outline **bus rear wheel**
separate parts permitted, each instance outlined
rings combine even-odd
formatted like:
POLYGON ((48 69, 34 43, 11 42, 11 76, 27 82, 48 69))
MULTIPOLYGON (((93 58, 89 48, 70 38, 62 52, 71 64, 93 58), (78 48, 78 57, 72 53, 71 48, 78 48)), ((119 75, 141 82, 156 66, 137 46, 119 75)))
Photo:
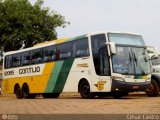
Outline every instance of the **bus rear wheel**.
POLYGON ((22 99, 23 98, 23 94, 21 89, 19 85, 16 85, 14 91, 16 95, 17 99, 22 99))
POLYGON ((82 98, 94 98, 94 93, 91 93, 90 91, 90 87, 89 83, 85 80, 84 80, 80 82, 79 85, 79 91, 82 98))
POLYGON ((24 84, 22 88, 23 98, 28 99, 37 97, 36 96, 36 94, 30 94, 29 91, 29 86, 26 84, 24 84))
POLYGON ((147 90, 146 93, 149 97, 157 97, 159 93, 159 88, 158 83, 154 80, 152 78, 151 83, 151 84, 147 90))

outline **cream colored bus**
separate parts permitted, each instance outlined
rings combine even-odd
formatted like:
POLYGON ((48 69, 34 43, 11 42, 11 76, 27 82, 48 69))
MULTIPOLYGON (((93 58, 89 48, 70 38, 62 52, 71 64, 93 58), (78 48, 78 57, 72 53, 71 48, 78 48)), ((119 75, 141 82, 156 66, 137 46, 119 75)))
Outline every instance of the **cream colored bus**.
POLYGON ((145 43, 141 35, 131 34, 132 33, 110 32, 97 32, 93 33, 90 33, 80 36, 73 38, 68 38, 57 40, 50 42, 43 43, 30 48, 14 51, 4 53, 3 78, 3 89, 4 93, 16 94, 17 98, 34 98, 41 93, 45 98, 49 97, 53 98, 57 98, 62 92, 79 92, 82 98, 92 98, 96 96, 102 96, 111 95, 117 98, 127 95, 129 92, 140 91, 145 91, 151 83, 151 77, 150 62, 146 59, 148 59, 145 43))

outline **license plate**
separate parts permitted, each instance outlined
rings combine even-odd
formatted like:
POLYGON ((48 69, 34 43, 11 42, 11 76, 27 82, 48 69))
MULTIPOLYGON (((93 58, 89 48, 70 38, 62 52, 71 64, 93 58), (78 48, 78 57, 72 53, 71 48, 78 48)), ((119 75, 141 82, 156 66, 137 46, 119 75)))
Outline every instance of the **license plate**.
POLYGON ((138 86, 133 86, 133 89, 138 89, 140 87, 138 86))

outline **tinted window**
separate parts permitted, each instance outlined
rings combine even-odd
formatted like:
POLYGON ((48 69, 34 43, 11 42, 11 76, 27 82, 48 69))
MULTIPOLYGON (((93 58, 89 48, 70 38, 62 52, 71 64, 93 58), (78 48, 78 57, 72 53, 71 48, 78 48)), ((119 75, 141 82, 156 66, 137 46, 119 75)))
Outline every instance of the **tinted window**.
POLYGON ((93 54, 93 55, 97 55, 100 48, 101 47, 105 45, 106 39, 105 34, 101 34, 99 35, 95 35, 91 37, 92 50, 93 54))
POLYGON ((56 56, 55 58, 55 46, 51 46, 44 48, 44 60, 45 62, 55 60, 56 56))
POLYGON ((30 63, 30 52, 28 50, 27 52, 23 52, 22 55, 22 65, 29 65, 30 63))
POLYGON ((43 59, 42 49, 36 49, 38 50, 33 50, 31 54, 31 64, 33 64, 42 63, 43 59))
POLYGON ((89 54, 88 39, 86 38, 78 40, 77 40, 56 45, 43 48, 29 51, 24 52, 13 55, 6 56, 5 59, 5 68, 10 68, 19 66, 23 66, 33 64, 37 64, 45 62, 57 60, 62 59, 66 59, 74 57, 81 57, 88 56, 89 54))
POLYGON ((21 55, 20 54, 16 54, 14 55, 13 55, 12 59, 12 63, 13 67, 17 67, 21 65, 21 55))
POLYGON ((99 76, 100 72, 100 65, 99 50, 100 48, 105 45, 106 39, 105 34, 99 34, 101 35, 97 35, 91 36, 91 41, 92 49, 93 59, 95 67, 96 72, 99 76))
POLYGON ((142 36, 138 35, 127 34, 117 33, 110 33, 108 34, 109 40, 109 41, 114 42, 116 43, 114 44, 120 44, 133 45, 137 45, 144 46, 145 44, 143 39, 142 36))
POLYGON ((79 57, 88 56, 89 54, 88 40, 89 39, 85 38, 80 40, 74 41, 73 50, 74 48, 74 55, 75 57, 79 57))
POLYGON ((56 50, 56 59, 62 59, 71 58, 72 56, 72 42, 68 42, 66 43, 57 45, 56 50))
POLYGON ((102 50, 101 48, 100 57, 100 75, 106 76, 110 76, 110 68, 109 59, 108 52, 107 48, 103 48, 102 50))
POLYGON ((10 55, 8 56, 6 56, 5 59, 5 68, 9 68, 12 67, 12 56, 10 55))

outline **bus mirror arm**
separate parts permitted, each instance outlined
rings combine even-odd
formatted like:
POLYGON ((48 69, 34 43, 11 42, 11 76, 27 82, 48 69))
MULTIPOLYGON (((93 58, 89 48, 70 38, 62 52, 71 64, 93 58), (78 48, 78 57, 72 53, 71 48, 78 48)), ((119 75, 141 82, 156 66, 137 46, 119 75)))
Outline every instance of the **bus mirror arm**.
POLYGON ((108 45, 110 50, 111 55, 117 54, 116 53, 116 47, 114 42, 107 42, 105 43, 107 47, 108 45))

